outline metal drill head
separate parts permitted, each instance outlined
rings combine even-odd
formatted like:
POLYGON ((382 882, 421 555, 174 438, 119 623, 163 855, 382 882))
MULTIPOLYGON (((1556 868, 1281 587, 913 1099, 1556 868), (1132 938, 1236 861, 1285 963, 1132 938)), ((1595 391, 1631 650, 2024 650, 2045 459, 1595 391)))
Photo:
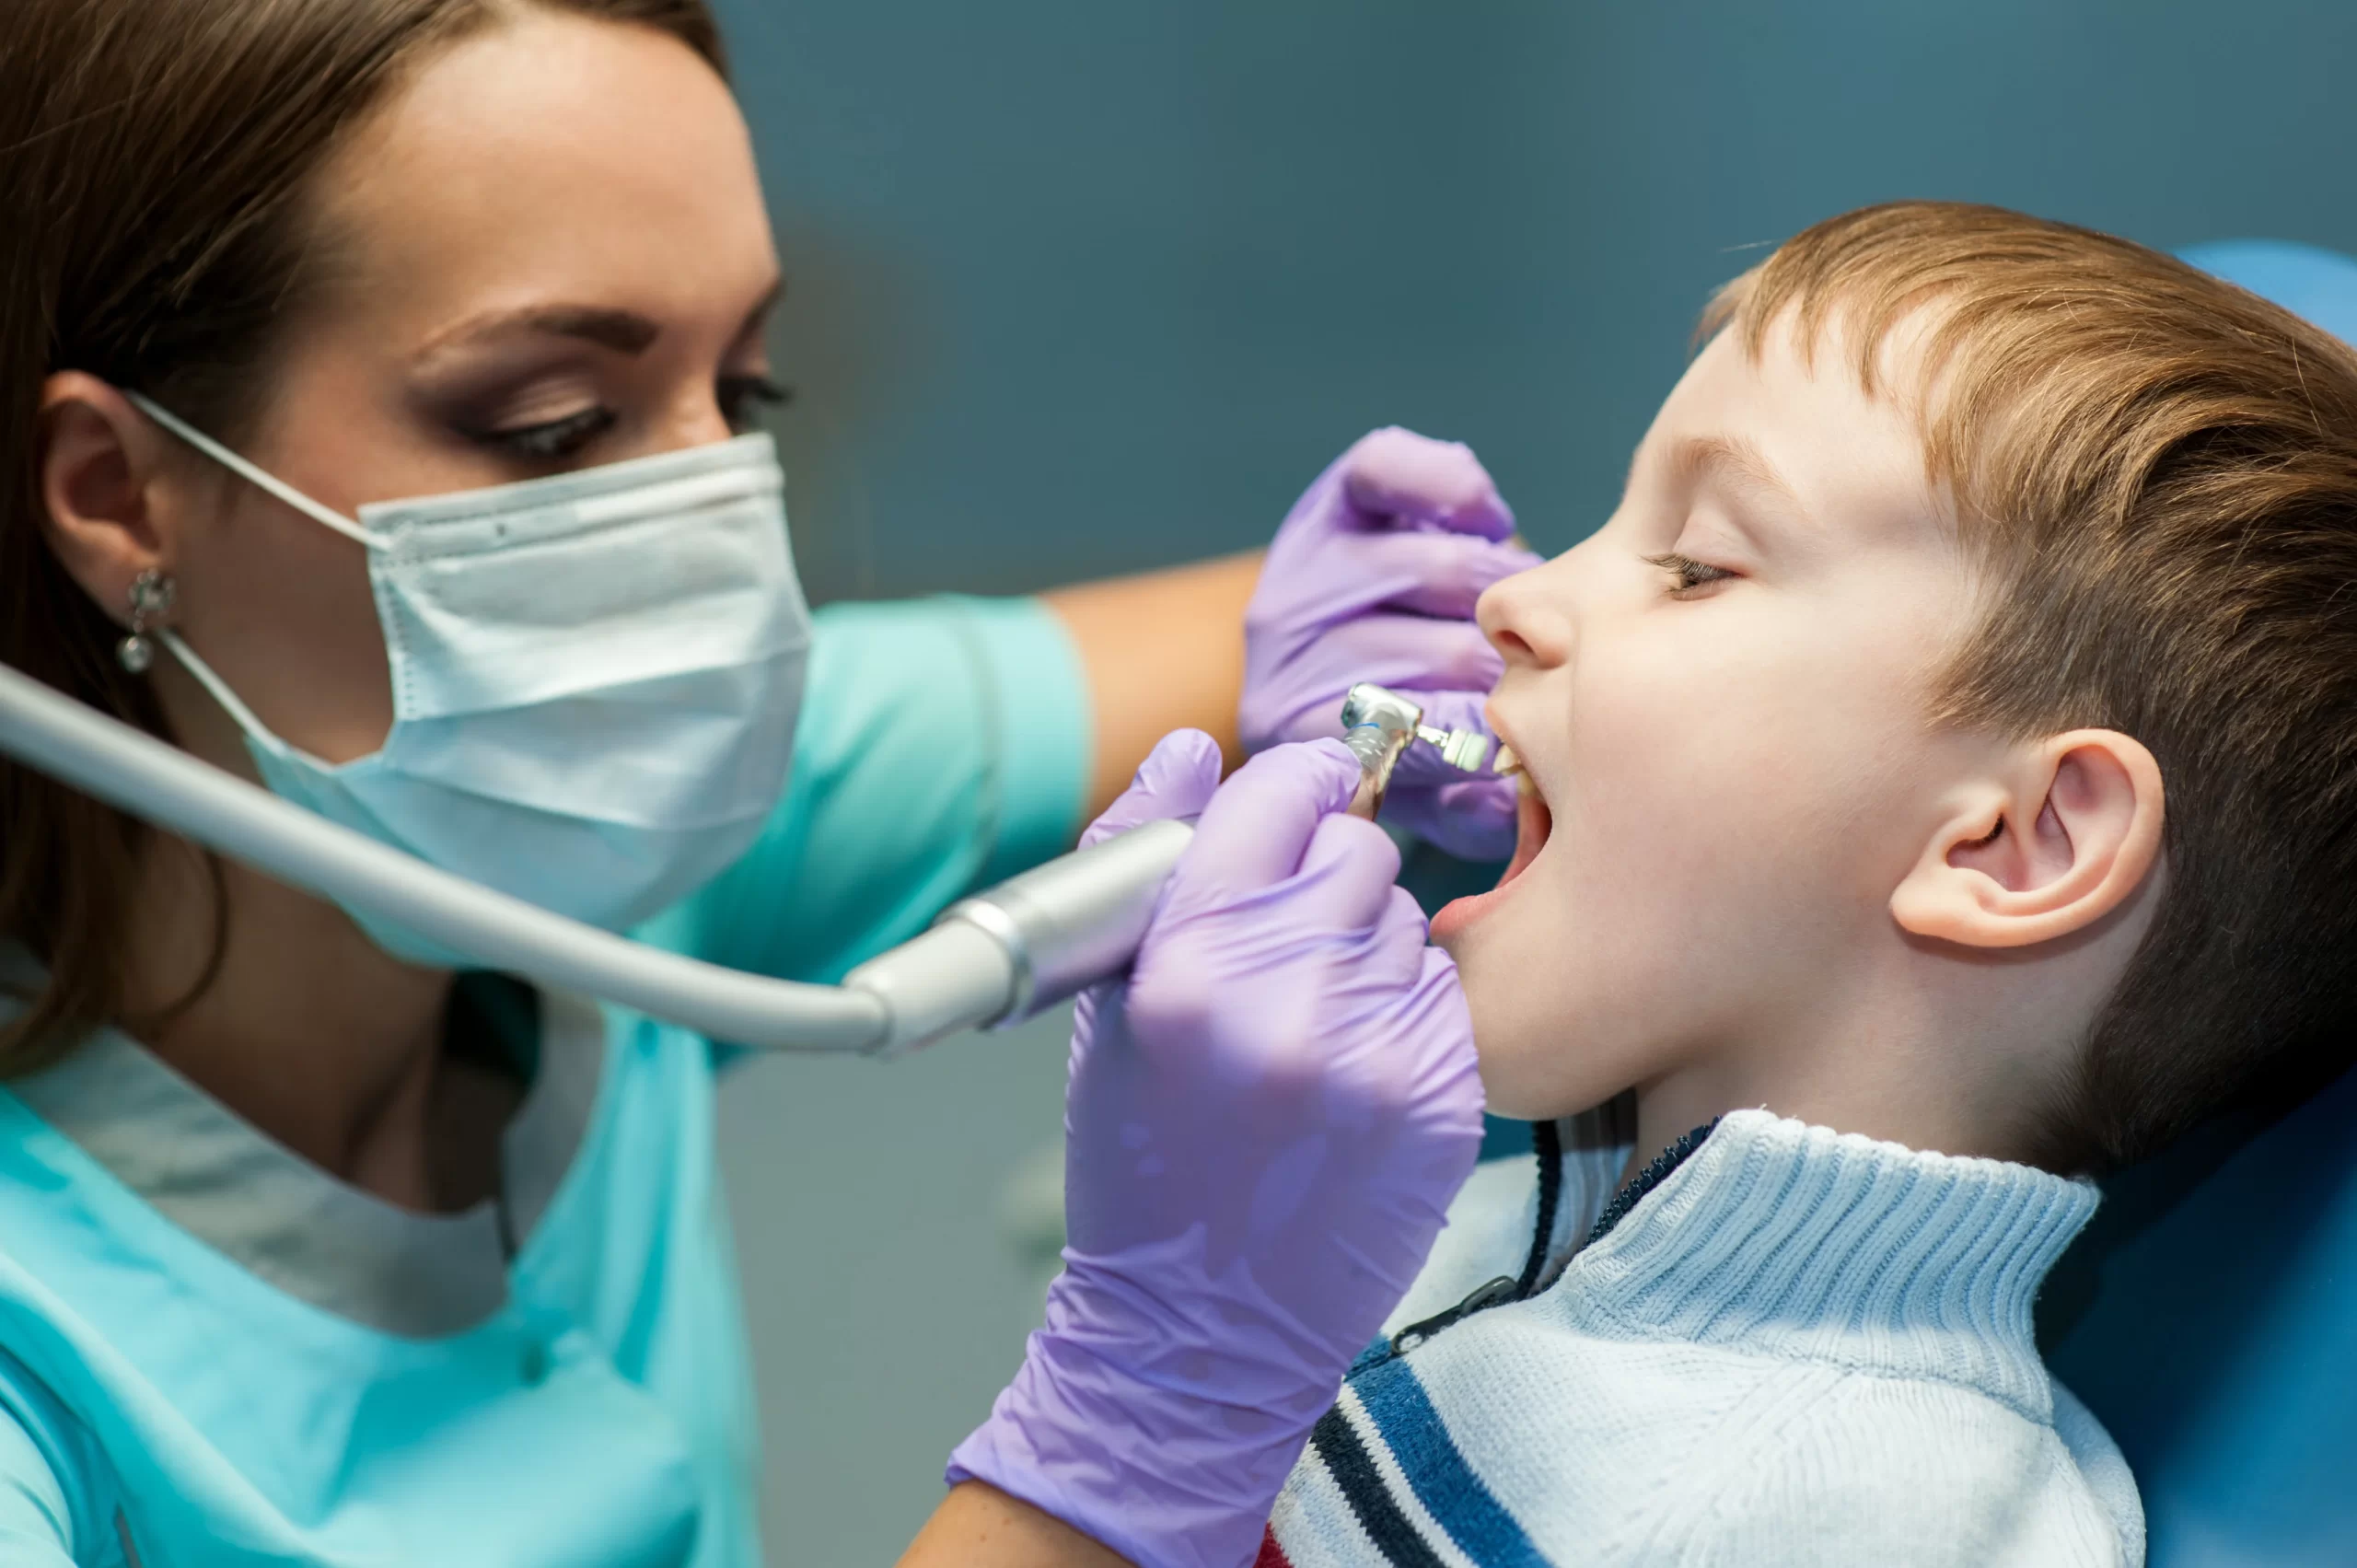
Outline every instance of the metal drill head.
POLYGON ((1362 682, 1352 687, 1346 695, 1341 713, 1341 724, 1346 730, 1371 725, 1388 731, 1405 731, 1412 735, 1422 724, 1422 709, 1404 696, 1376 684, 1362 682))
POLYGON ((1404 695, 1372 683, 1359 683, 1347 693, 1341 714, 1347 738, 1353 734, 1360 738, 1353 749, 1364 748, 1366 754, 1386 746, 1407 744, 1399 738, 1403 735, 1433 745, 1450 767, 1469 772, 1480 771, 1488 762, 1492 740, 1478 729, 1453 730, 1422 724, 1422 708, 1404 695))

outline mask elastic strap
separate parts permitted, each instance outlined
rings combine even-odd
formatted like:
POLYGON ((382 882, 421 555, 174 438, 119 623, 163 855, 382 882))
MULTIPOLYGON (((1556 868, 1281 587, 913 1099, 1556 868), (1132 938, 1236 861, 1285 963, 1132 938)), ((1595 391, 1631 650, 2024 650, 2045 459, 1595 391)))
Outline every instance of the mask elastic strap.
POLYGON ((153 421, 192 447, 260 489, 327 527, 372 549, 384 549, 386 544, 356 523, 299 492, 206 436, 138 392, 125 390, 124 396, 153 421))
POLYGON ((250 738, 276 745, 284 745, 204 661, 195 655, 176 632, 165 627, 154 634, 250 738))

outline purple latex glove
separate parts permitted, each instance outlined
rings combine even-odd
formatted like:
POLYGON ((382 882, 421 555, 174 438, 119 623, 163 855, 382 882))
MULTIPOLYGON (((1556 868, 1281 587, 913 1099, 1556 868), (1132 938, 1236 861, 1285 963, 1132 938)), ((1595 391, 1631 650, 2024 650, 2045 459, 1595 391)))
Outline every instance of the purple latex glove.
POLYGON ((1483 1106, 1467 1007, 1448 956, 1429 946, 1419 909, 1394 883, 1399 854, 1382 831, 1342 812, 1360 770, 1338 741, 1279 749, 1253 761, 1215 795, 1221 759, 1209 737, 1185 731, 1166 738, 1090 835, 1202 810, 1197 836, 1168 883, 1130 980, 1099 985, 1078 1003, 1067 1102, 1067 1265, 1020 1370, 986 1423, 952 1456, 949 1481, 982 1480, 1062 1519, 1145 1568, 1236 1568, 1253 1560, 1276 1494, 1348 1368, 1412 1281, 1479 1150, 1483 1106))
MULTIPOLYGON (((1471 620, 1476 600, 1493 582, 1539 564, 1539 557, 1509 542, 1514 517, 1470 449, 1394 427, 1363 436, 1298 501, 1272 544, 1247 617, 1247 676, 1238 721, 1247 750, 1340 734, 1340 708, 1350 685, 1366 679, 1407 693, 1424 704, 1430 724, 1487 730, 1480 706, 1502 672, 1501 661, 1471 620)), ((1400 759, 1384 816, 1464 859, 1502 860, 1511 855, 1515 837, 1515 791, 1510 782, 1449 769, 1431 747, 1413 744, 1400 759)))

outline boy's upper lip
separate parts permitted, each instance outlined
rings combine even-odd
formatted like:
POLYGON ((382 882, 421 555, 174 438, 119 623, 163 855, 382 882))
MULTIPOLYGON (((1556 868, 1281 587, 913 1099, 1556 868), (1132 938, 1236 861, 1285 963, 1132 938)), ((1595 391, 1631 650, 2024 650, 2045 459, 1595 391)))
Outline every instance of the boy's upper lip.
POLYGON ((1483 713, 1492 733, 1503 746, 1512 750, 1514 755, 1522 764, 1524 772, 1529 772, 1529 756, 1512 733, 1499 713, 1497 701, 1494 696, 1484 704, 1483 713))

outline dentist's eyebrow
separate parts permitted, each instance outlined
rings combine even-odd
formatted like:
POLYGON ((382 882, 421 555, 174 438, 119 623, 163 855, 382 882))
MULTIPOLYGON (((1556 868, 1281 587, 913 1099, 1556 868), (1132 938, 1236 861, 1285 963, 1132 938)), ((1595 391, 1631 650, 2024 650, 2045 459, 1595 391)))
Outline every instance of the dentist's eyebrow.
POLYGON ((739 334, 740 339, 757 336, 766 329, 769 319, 784 296, 785 285, 783 277, 773 281, 761 298, 748 314, 739 334))
POLYGON ((661 327, 651 319, 629 310, 580 305, 552 304, 491 313, 466 320, 436 335, 425 344, 418 357, 426 359, 454 347, 505 338, 548 335, 576 339, 633 357, 644 353, 660 337, 661 327))
POLYGON ((1671 455, 1672 471, 1683 484, 1695 487, 1711 481, 1722 481, 1737 492, 1750 495, 1794 521, 1805 520, 1807 513, 1793 487, 1756 445, 1739 436, 1712 436, 1687 438, 1675 447, 1671 455))
MULTIPOLYGON (((584 341, 633 358, 642 354, 661 337, 661 325, 644 315, 622 308, 562 303, 539 305, 489 313, 467 319, 434 336, 416 355, 423 361, 454 347, 514 337, 549 335, 584 341)), ((739 335, 750 335, 760 330, 783 296, 783 280, 773 281, 747 316, 739 335)))

